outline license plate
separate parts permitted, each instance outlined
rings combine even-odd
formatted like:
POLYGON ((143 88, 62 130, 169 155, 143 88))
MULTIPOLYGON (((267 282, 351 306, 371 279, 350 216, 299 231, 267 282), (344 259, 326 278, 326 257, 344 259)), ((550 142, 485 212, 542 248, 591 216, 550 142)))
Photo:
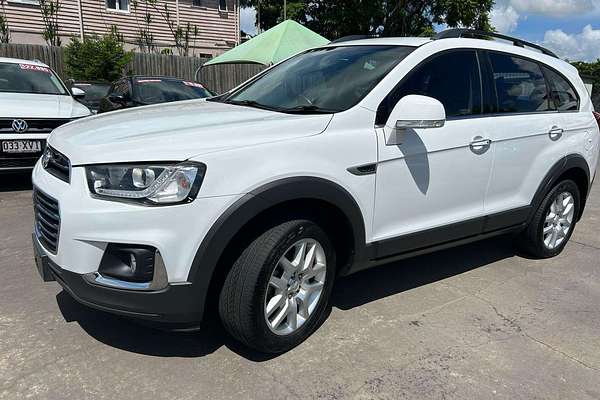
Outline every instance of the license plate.
POLYGON ((2 141, 2 151, 6 153, 32 153, 41 152, 42 146, 41 141, 31 140, 16 140, 12 141, 2 141))

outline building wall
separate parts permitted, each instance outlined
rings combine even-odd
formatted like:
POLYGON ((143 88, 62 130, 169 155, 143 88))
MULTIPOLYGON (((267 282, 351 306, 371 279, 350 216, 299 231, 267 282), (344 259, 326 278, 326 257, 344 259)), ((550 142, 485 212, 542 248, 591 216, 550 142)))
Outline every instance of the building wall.
MULTIPOLYGON (((208 54, 216 56, 233 47, 239 42, 239 0, 227 0, 228 12, 219 11, 218 0, 200 0, 201 6, 194 6, 191 0, 158 0, 159 13, 149 8, 152 19, 151 28, 156 44, 159 48, 172 47, 173 39, 165 19, 161 15, 166 4, 173 21, 179 20, 181 25, 189 24, 198 26, 199 32, 198 38, 193 42, 192 54, 208 54)), ((81 27, 86 35, 105 34, 112 25, 116 25, 128 44, 127 48, 135 48, 139 29, 144 26, 145 7, 141 1, 136 10, 131 3, 129 11, 119 11, 107 9, 105 0, 61 0, 61 9, 59 15, 59 26, 64 45, 68 42, 70 37, 81 37, 81 27), (80 20, 79 8, 81 4, 82 11, 80 20)), ((39 5, 32 4, 35 0, 4 0, 4 11, 7 17, 13 43, 44 44, 41 34, 43 26, 39 5)))

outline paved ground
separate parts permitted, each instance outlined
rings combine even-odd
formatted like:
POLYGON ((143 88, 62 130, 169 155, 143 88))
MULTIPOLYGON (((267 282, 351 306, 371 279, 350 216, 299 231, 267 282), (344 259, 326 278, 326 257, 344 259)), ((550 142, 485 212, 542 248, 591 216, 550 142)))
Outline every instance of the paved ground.
POLYGON ((507 239, 497 239, 438 253, 368 271, 340 281, 335 290, 331 316, 321 329, 302 346, 275 359, 248 352, 233 343, 218 326, 193 334, 174 334, 155 331, 107 314, 92 311, 74 302, 56 283, 42 284, 35 271, 29 242, 32 220, 30 188, 17 182, 28 178, 0 176, 0 301, 0 399, 255 399, 309 398, 320 399, 374 399, 427 398, 454 399, 600 399, 600 201, 600 185, 595 186, 585 217, 562 256, 548 261, 532 261, 515 255, 507 239))

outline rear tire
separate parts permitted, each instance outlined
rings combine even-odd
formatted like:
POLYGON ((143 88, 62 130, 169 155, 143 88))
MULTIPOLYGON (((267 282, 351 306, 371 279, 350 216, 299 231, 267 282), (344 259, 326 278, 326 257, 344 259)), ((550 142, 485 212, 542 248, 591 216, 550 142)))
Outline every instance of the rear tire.
POLYGON ((546 196, 535 213, 529 225, 516 239, 516 244, 518 248, 527 254, 536 258, 549 258, 554 257, 561 253, 568 242, 574 230, 580 210, 580 194, 577 184, 571 180, 565 180, 558 183, 546 196))
POLYGON ((253 240, 237 259, 226 279, 219 298, 219 314, 225 328, 232 336, 247 346, 266 353, 281 353, 287 351, 301 343, 317 329, 327 316, 328 305, 335 275, 335 253, 332 243, 324 231, 316 224, 308 220, 295 220, 283 223, 270 229, 253 240))

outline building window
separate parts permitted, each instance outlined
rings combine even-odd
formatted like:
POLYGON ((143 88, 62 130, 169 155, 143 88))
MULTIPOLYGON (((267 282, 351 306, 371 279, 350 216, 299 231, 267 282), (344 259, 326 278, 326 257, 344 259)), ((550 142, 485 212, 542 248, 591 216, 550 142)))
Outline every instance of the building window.
POLYGON ((202 0, 192 0, 192 6, 197 7, 202 7, 202 0))
MULTIPOLYGON (((25 4, 28 5, 39 5, 39 0, 10 0, 11 3, 25 4)), ((0 1, 0 4, 2 4, 2 1, 0 1)))
POLYGON ((228 11, 227 2, 227 0, 219 0, 219 11, 223 11, 224 12, 228 11))
POLYGON ((106 5, 107 9, 111 10, 122 11, 129 11, 129 0, 106 0, 106 5))

